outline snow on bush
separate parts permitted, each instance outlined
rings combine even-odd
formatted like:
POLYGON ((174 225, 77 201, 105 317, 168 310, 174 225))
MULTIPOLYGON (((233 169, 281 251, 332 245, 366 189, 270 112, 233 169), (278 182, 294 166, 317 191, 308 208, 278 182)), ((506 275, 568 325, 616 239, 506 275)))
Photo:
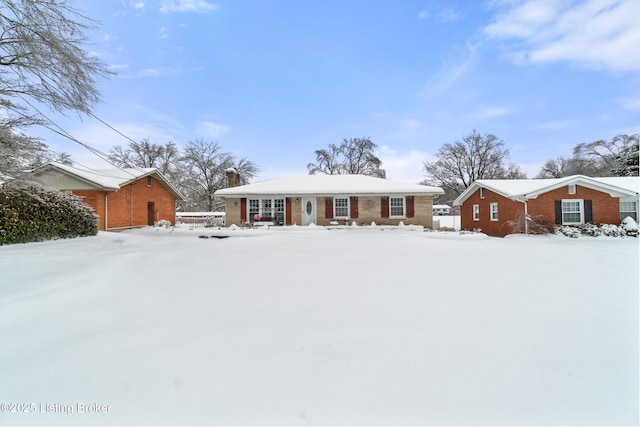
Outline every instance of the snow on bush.
POLYGON ((0 245, 12 243, 19 243, 93 235, 97 235, 98 218, 91 207, 83 202, 81 198, 72 194, 66 194, 56 190, 43 187, 35 183, 14 183, 4 188, 0 188, 0 245))
POLYGON ((620 237, 625 235, 626 234, 624 230, 619 226, 611 224, 603 224, 599 227, 601 231, 604 236, 613 237, 620 237))
POLYGON ((634 237, 638 237, 638 227, 635 221, 631 218, 627 217, 622 222, 620 226, 609 224, 602 224, 599 226, 589 223, 572 226, 563 226, 557 227, 557 233, 573 238, 577 238, 581 236, 587 236, 596 237, 600 236, 617 237, 624 237, 629 236, 634 237))
POLYGON ((160 220, 155 223, 155 227, 157 227, 162 228, 162 227, 166 228, 170 228, 172 225, 170 221, 166 220, 160 220))
POLYGON ((627 216, 622 220, 621 227, 625 231, 627 235, 635 237, 638 237, 639 232, 638 225, 636 222, 633 218, 627 216))
POLYGON ((562 226, 558 228, 558 232, 568 237, 574 238, 578 238, 581 234, 580 230, 576 227, 568 226, 562 226))

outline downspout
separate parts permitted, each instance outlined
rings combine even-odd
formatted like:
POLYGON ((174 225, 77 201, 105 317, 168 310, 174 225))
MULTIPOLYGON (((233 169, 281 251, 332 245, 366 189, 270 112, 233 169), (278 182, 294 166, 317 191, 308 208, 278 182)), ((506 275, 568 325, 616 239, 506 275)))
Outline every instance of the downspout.
POLYGON ((108 192, 105 192, 105 202, 104 200, 105 205, 104 224, 104 231, 107 231, 108 225, 108 192))
POLYGON ((133 184, 130 184, 130 202, 129 200, 130 206, 130 226, 133 227, 132 214, 133 216, 132 201, 132 194, 133 184))
POLYGON ((524 205, 524 221, 525 231, 525 235, 529 236, 529 224, 528 207, 528 203, 527 199, 522 200, 518 199, 518 201, 522 202, 524 205))

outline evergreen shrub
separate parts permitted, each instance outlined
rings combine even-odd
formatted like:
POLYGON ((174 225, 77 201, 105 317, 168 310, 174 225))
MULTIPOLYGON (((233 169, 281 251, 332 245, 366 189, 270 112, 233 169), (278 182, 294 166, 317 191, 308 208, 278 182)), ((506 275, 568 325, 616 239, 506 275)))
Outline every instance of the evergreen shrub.
POLYGON ((80 197, 44 187, 35 183, 13 184, 0 188, 0 245, 14 243, 32 242, 63 238, 96 235, 98 230, 98 217, 90 206, 83 202, 80 197))

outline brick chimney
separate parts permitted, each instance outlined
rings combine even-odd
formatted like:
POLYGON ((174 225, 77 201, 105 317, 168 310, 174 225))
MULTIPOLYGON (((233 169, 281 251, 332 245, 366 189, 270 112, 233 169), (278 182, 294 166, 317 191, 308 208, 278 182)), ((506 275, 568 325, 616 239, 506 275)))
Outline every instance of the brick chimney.
POLYGON ((225 174, 226 172, 227 180, 227 188, 230 188, 235 187, 240 185, 239 174, 235 168, 231 167, 231 168, 226 169, 225 174))

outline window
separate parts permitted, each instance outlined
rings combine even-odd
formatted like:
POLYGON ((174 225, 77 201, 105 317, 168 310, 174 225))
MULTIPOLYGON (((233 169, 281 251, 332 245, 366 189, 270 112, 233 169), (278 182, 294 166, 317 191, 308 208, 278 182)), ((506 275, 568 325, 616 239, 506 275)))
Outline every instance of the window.
POLYGON ((568 194, 573 195, 577 194, 576 193, 576 186, 575 184, 572 184, 568 185, 568 194))
POLYGON ((273 217, 277 225, 278 224, 284 225, 285 221, 285 199, 274 199, 273 202, 274 210, 273 217))
POLYGON ((272 199, 262 199, 261 201, 262 207, 261 205, 260 217, 263 218, 269 218, 264 220, 272 220, 273 218, 273 203, 272 199))
POLYGON ((261 220, 266 221, 273 221, 278 224, 284 224, 285 220, 285 214, 286 208, 285 199, 275 199, 268 198, 264 199, 249 199, 248 210, 249 208, 248 214, 251 221, 261 220))
POLYGON ((147 176, 147 186, 151 187, 152 185, 153 181, 151 176, 147 176))
POLYGON ((260 216, 260 200, 256 199, 250 199, 249 202, 249 219, 250 221, 254 221, 256 217, 259 218, 260 216))
POLYGON ((479 206, 478 204, 474 204, 473 207, 473 220, 475 221, 479 221, 479 206))
POLYGON ((620 200, 620 221, 627 217, 633 218, 636 222, 638 221, 637 208, 637 201, 628 201, 620 200))
POLYGON ((334 198, 334 217, 339 218, 349 218, 349 198, 334 198))
POLYGON ((562 200, 562 224, 579 224, 584 222, 583 201, 581 200, 562 200))
POLYGON ((490 206, 490 217, 491 221, 498 221, 498 203, 491 203, 490 206))
POLYGON ((485 198, 485 193, 484 188, 480 188, 480 198, 483 199, 485 198))
POLYGON ((389 197, 389 213, 390 217, 405 217, 405 197, 389 197))

